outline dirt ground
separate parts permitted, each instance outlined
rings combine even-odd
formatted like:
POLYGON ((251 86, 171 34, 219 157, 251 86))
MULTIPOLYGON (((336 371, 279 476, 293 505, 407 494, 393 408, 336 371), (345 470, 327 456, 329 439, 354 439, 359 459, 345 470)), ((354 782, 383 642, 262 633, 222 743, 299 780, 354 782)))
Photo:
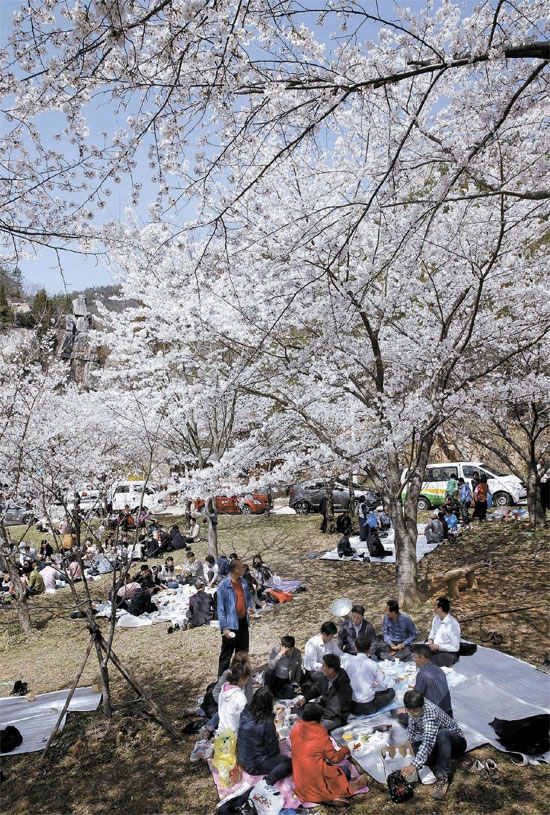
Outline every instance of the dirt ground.
MULTIPOLYGON (((4 778, 0 793, 4 811, 17 815, 39 812, 48 815, 158 815, 214 813, 218 795, 205 762, 191 764, 188 759, 196 737, 186 735, 175 741, 151 715, 142 699, 112 670, 113 718, 107 721, 101 712, 70 714, 62 736, 42 761, 39 753, 1 759, 4 778)), ((480 560, 489 563, 480 573, 478 590, 462 590, 452 609, 462 624, 463 638, 481 642, 490 630, 503 634, 501 650, 537 665, 550 654, 550 644, 547 613, 550 529, 533 532, 523 524, 494 522, 473 527, 455 543, 442 545, 419 562, 420 587, 426 602, 411 613, 421 635, 429 630, 434 599, 444 591, 439 575, 453 566, 480 560)), ((338 540, 319 533, 319 516, 278 515, 266 517, 221 517, 219 529, 220 551, 236 551, 247 560, 258 551, 270 567, 284 578, 303 580, 308 592, 251 620, 251 656, 254 667, 263 665, 272 646, 286 633, 293 633, 300 648, 330 615, 332 600, 345 595, 365 605, 368 617, 380 631, 385 601, 395 595, 395 565, 324 562, 315 557, 338 540)), ((186 723, 185 708, 193 704, 216 675, 220 636, 212 627, 167 634, 167 623, 145 628, 116 630, 114 649, 153 696, 179 732, 186 723)), ((0 696, 7 696, 17 678, 29 683, 29 692, 36 694, 71 687, 89 640, 84 622, 70 619, 72 604, 67 590, 32 600, 33 633, 26 641, 19 633, 13 608, 0 606, 0 696)), ((499 768, 496 778, 484 779, 468 774, 462 761, 444 802, 433 803, 430 788, 418 786, 408 807, 420 815, 445 814, 482 815, 493 813, 530 815, 547 812, 548 766, 513 767, 506 755, 488 746, 473 751, 467 758, 494 758, 499 768)), ((352 799, 351 808, 358 815, 376 810, 380 815, 395 811, 385 786, 372 781, 370 794, 352 799)), ((91 685, 98 677, 97 662, 90 658, 79 685, 91 685)), ((93 595, 105 598, 110 584, 108 576, 92 584, 93 595)), ((199 559, 205 554, 205 543, 195 546, 199 559)), ((182 552, 176 552, 176 562, 184 563, 182 552)))

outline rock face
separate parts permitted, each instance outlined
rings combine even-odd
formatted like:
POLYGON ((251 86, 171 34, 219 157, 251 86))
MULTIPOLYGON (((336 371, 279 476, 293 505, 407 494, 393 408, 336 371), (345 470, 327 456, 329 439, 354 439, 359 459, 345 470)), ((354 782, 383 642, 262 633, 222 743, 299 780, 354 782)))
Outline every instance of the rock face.
POLYGON ((92 386, 93 368, 98 362, 97 351, 96 347, 91 345, 89 334, 89 330, 92 326, 92 317, 88 310, 85 295, 80 295, 73 300, 73 315, 67 315, 65 333, 60 354, 61 358, 70 362, 71 378, 75 381, 87 387, 92 386))

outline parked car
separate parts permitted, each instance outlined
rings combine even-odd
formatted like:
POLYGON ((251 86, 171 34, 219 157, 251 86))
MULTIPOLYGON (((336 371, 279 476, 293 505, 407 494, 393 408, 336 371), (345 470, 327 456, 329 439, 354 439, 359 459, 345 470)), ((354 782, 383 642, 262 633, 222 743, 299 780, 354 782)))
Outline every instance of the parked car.
MULTIPOLYGON (((255 492, 237 496, 217 495, 216 500, 217 509, 219 514, 239 514, 243 515, 258 514, 262 514, 267 511, 269 504, 269 496, 255 492)), ((205 502, 203 498, 194 499, 192 503, 195 511, 200 511, 204 508, 205 502)))
MULTIPOLYGON (((439 464, 428 464, 426 472, 426 480, 422 486, 417 505, 419 510, 428 510, 433 507, 439 506, 445 502, 445 492, 446 484, 452 473, 470 483, 475 471, 481 476, 486 475, 493 500, 493 505, 499 507, 515 504, 526 498, 527 493, 525 485, 516 475, 497 472, 495 469, 480 462, 448 462, 439 464)), ((402 480, 405 481, 407 475, 405 470, 402 475, 402 480)))
POLYGON ((8 526, 19 525, 28 525, 33 523, 36 521, 36 517, 32 511, 19 504, 9 502, 6 510, 6 503, 2 502, 0 505, 0 516, 3 520, 4 525, 8 526))
MULTIPOLYGON (((289 492, 289 506, 299 514, 306 514, 310 512, 318 512, 321 500, 326 494, 325 483, 321 481, 304 482, 291 486, 289 492)), ((370 509, 374 509, 381 504, 382 500, 380 494, 370 488, 354 483, 355 501, 358 506, 365 498, 370 509)), ((347 510, 349 506, 349 492, 348 488, 337 482, 333 494, 334 511, 339 512, 347 510)))
POLYGON ((140 505, 146 506, 153 513, 166 510, 166 491, 160 489, 153 484, 140 480, 132 481, 128 480, 119 482, 113 485, 107 492, 108 505, 109 511, 119 511, 124 509, 127 504, 130 508, 134 512, 139 510, 140 505))

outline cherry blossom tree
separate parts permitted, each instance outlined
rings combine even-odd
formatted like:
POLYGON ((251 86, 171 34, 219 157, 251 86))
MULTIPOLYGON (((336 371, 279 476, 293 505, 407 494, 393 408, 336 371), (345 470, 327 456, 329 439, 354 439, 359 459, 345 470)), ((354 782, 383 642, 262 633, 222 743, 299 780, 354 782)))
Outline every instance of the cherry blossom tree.
POLYGON ((416 603, 416 502, 435 432, 466 400, 475 401, 481 381, 547 336, 549 315, 544 290, 549 188, 547 161, 547 18, 543 0, 487 3, 462 13, 458 4, 441 0, 414 11, 393 9, 386 18, 363 3, 330 2, 310 13, 299 3, 115 2, 103 0, 66 4, 32 0, 20 16, 3 58, 12 127, 5 142, 13 175, 7 175, 8 239, 35 239, 29 227, 36 200, 68 234, 81 235, 85 248, 96 236, 109 245, 114 260, 126 276, 125 293, 140 297, 149 315, 129 330, 155 344, 163 366, 163 333, 157 317, 170 301, 159 294, 168 290, 180 308, 186 362, 201 350, 200 378, 174 366, 187 390, 192 383, 217 397, 238 394, 254 417, 252 435, 259 440, 258 421, 284 435, 283 426, 303 428, 302 456, 309 455, 311 436, 348 470, 359 468, 370 476, 390 506, 396 527, 398 595, 403 602, 416 603), (155 224, 138 230, 130 223, 87 226, 94 207, 103 207, 114 182, 128 181, 137 207, 142 183, 135 166, 145 152, 159 191, 149 210, 155 224), (36 128, 29 133, 44 178, 29 172, 30 156, 23 132, 44 111, 54 111, 62 125, 56 135, 71 138, 71 153, 47 153, 36 128), (101 135, 91 120, 102 103, 115 105, 116 126, 105 117, 101 135), (402 467, 410 472, 406 502, 401 510, 402 467), (141 279, 131 274, 137 258, 141 279))

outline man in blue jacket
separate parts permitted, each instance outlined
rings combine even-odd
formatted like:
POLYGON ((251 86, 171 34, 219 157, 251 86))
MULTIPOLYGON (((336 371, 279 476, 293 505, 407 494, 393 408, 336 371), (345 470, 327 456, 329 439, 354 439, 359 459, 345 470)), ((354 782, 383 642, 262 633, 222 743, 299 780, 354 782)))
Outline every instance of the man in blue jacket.
POLYGON ((218 676, 228 669, 233 653, 240 651, 249 651, 249 611, 254 611, 254 605, 250 595, 248 585, 243 578, 245 569, 241 560, 233 559, 230 563, 229 575, 219 583, 217 594, 218 619, 222 636, 222 645, 219 659, 218 676))
POLYGON ((377 649, 376 654, 381 661, 387 659, 391 660, 396 659, 402 661, 406 660, 411 654, 411 648, 417 637, 417 630, 411 618, 399 611, 399 605, 397 601, 392 599, 387 601, 385 614, 382 627, 383 645, 377 649))

